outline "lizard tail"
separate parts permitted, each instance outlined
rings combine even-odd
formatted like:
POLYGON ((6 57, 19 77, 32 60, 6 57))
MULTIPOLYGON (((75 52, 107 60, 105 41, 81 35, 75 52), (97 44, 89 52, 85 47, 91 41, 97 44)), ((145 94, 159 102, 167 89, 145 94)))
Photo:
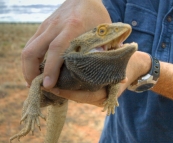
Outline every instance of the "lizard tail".
POLYGON ((64 102, 64 103, 60 105, 58 104, 49 106, 48 108, 47 106, 48 111, 48 115, 46 121, 47 119, 47 132, 45 138, 45 142, 43 143, 57 143, 61 132, 64 124, 65 122, 66 116, 68 105, 68 101, 64 102))

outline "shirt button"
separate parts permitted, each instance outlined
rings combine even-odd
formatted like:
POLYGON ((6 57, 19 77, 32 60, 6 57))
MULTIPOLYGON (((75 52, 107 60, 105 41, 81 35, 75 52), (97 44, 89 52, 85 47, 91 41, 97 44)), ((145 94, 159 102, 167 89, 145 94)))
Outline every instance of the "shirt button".
POLYGON ((132 23, 132 26, 137 26, 137 21, 132 21, 131 25, 132 23))
POLYGON ((172 21, 172 17, 170 16, 168 16, 167 19, 168 22, 171 22, 172 21))
POLYGON ((162 43, 161 46, 162 48, 166 48, 166 43, 162 43))

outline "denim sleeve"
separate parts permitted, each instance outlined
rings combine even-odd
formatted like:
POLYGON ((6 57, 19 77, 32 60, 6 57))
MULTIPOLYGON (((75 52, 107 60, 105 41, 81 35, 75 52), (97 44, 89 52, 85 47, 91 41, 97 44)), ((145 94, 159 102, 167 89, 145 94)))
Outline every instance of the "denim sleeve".
POLYGON ((108 11, 111 18, 112 22, 122 22, 124 18, 125 9, 126 5, 126 0, 102 0, 103 3, 108 11))

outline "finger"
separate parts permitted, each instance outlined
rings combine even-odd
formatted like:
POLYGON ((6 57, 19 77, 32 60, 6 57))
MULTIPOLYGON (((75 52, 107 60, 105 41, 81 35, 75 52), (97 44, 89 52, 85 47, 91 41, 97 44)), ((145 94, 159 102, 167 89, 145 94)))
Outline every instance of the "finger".
POLYGON ((119 82, 121 83, 125 83, 129 80, 127 79, 129 78, 125 77, 126 78, 119 82))
POLYGON ((111 113, 114 114, 115 114, 115 106, 111 107, 111 113))
POLYGON ((111 112, 111 108, 109 107, 108 106, 107 112, 107 116, 109 116, 111 112))
POLYGON ((46 30, 50 23, 48 23, 49 19, 48 17, 41 25, 40 24, 36 32, 29 40, 26 44, 25 47, 26 47, 34 40, 46 30))
POLYGON ((62 56, 65 50, 69 47, 70 43, 74 36, 68 32, 64 30, 63 32, 54 39, 50 45, 48 51, 46 62, 44 70, 44 79, 43 86, 48 89, 53 88, 56 83, 57 82, 60 71, 61 65, 62 67, 63 60, 62 56))
POLYGON ((68 48, 71 41, 78 36, 83 33, 84 33, 84 29, 83 25, 81 21, 77 19, 70 19, 65 21, 65 27, 62 31, 51 43, 49 47, 48 52, 47 58, 44 70, 44 81, 43 83, 44 87, 48 89, 53 88, 56 83, 58 79, 59 74, 61 66, 62 66, 63 61, 62 57, 61 57, 65 50, 66 49, 68 48))
POLYGON ((36 122, 39 129, 41 131, 40 123, 39 118, 36 118, 36 122))
POLYGON ((35 39, 45 31, 45 30, 42 25, 40 25, 37 30, 36 32, 29 40, 26 44, 25 47, 26 47, 35 39))
POLYGON ((54 88, 50 90, 50 92, 58 96, 68 99, 78 102, 82 103, 86 103, 95 105, 101 107, 103 106, 103 102, 105 101, 107 97, 106 90, 104 89, 99 90, 95 92, 94 92, 79 90, 74 91, 70 90, 63 90, 56 88, 54 88))
POLYGON ((20 124, 26 119, 28 114, 26 112, 22 117, 20 121, 20 124))
POLYGON ((47 50, 49 46, 49 44, 56 36, 60 30, 55 30, 51 24, 47 29, 46 31, 45 31, 39 36, 35 39, 23 50, 22 55, 22 68, 25 79, 29 85, 30 83, 31 85, 31 81, 40 73, 39 69, 39 65, 42 61, 47 50))
POLYGON ((42 119, 46 120, 46 117, 40 112, 39 111, 39 115, 42 119))
POLYGON ((33 121, 32 119, 31 128, 32 135, 34 135, 35 122, 35 118, 33 121))

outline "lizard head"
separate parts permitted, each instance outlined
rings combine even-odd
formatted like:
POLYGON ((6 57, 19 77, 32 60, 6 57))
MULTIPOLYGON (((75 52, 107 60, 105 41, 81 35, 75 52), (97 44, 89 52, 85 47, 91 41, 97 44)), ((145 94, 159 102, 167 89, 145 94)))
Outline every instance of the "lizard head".
POLYGON ((71 41, 70 47, 67 50, 64 55, 64 57, 73 55, 73 57, 75 56, 88 54, 92 53, 105 51, 112 52, 112 50, 116 50, 116 49, 125 47, 128 45, 123 45, 123 43, 127 38, 130 34, 132 30, 130 25, 122 23, 114 23, 112 24, 103 24, 99 25, 91 31, 87 32, 71 41))
POLYGON ((79 76, 80 79, 86 80, 90 82, 95 82, 94 84, 100 83, 101 84, 106 83, 110 83, 110 78, 114 83, 119 81, 125 78, 125 72, 128 61, 131 56, 137 49, 137 44, 133 42, 134 43, 129 43, 123 44, 123 43, 127 38, 130 34, 132 30, 130 25, 122 23, 113 23, 111 24, 102 24, 91 30, 91 31, 87 32, 76 38, 71 42, 70 46, 66 51, 63 56, 67 68, 74 72, 75 74, 79 76), (102 74, 101 71, 102 72, 111 77, 107 77, 108 81, 102 80, 103 78, 98 77, 99 73, 102 74), (118 73, 118 75, 122 74, 123 75, 118 77, 114 77, 115 73, 118 73), (113 67, 117 67, 113 69, 112 70, 113 67), (102 69, 108 69, 106 70, 102 71, 104 70, 102 69), (92 77, 91 75, 92 72, 92 77), (102 81, 99 80, 101 79, 102 81))

